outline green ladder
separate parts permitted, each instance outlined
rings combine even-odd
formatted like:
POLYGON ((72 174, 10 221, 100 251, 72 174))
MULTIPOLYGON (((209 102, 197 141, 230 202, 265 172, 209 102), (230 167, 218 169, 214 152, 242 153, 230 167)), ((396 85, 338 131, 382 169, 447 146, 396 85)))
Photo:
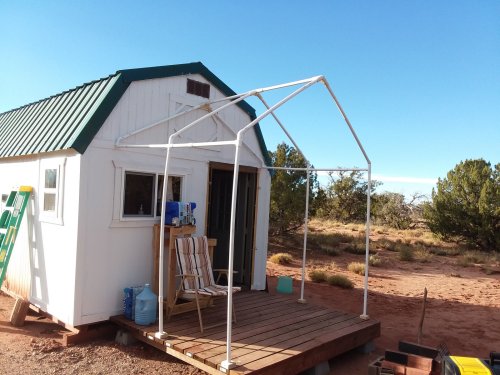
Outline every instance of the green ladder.
POLYGON ((12 191, 7 199, 5 209, 0 217, 0 289, 6 276, 6 274, 8 265, 14 246, 18 231, 20 227, 24 212, 28 203, 32 191, 32 187, 26 186, 21 186, 18 191, 12 191))

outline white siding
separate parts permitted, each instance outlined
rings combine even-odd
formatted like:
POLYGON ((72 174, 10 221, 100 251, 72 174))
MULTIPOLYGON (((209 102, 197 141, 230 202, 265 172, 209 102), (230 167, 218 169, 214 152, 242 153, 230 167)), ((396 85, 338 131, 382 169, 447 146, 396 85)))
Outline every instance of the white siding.
MULTIPOLYGON (((151 282, 153 269, 152 248, 152 226, 160 219, 149 219, 125 220, 120 217, 120 207, 122 200, 122 177, 125 169, 149 172, 163 173, 166 150, 115 148, 115 142, 119 137, 140 129, 173 115, 187 106, 194 106, 205 99, 186 94, 186 76, 133 82, 112 112, 82 158, 80 194, 80 240, 78 244, 78 266, 76 276, 76 302, 75 321, 79 324, 95 322, 121 312, 124 287, 151 282)), ((205 227, 209 161, 234 164, 234 146, 225 146, 224 148, 176 149, 172 152, 171 173, 183 176, 183 200, 198 202, 195 212, 198 234, 204 234, 205 227)), ((249 116, 238 107, 232 107, 223 113, 220 120, 207 120, 182 136, 177 142, 209 141, 235 139, 237 130, 250 122, 249 116)), ((267 252, 267 223, 268 219, 270 178, 267 170, 261 170, 259 180, 255 266, 253 288, 262 290, 265 286, 265 263, 267 252)), ((145 131, 126 139, 126 143, 137 144, 166 143, 169 135, 208 112, 200 110, 145 131)), ((255 132, 251 130, 245 135, 240 164, 258 168, 262 166, 261 153, 255 132)), ((222 93, 211 86, 211 99, 223 97, 222 93)), ((206 82, 202 76, 193 76, 198 80, 206 82)))
POLYGON ((0 173, 2 177, 0 184, 0 191, 7 194, 14 186, 25 185, 32 186, 34 199, 30 203, 30 209, 26 211, 21 229, 17 239, 9 266, 5 286, 12 288, 13 292, 29 298, 30 302, 40 307, 45 311, 67 324, 74 325, 74 296, 78 215, 78 190, 80 170, 80 156, 72 152, 56 152, 37 157, 26 157, 7 159, 2 160, 0 164, 0 173), (40 186, 42 179, 41 167, 47 162, 64 163, 64 171, 63 192, 62 215, 58 223, 51 222, 44 219, 41 210, 40 186))

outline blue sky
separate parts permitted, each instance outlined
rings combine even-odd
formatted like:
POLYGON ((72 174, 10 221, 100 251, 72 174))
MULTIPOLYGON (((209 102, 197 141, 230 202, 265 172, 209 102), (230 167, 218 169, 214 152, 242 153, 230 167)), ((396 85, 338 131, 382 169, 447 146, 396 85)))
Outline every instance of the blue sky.
MULTIPOLYGON (((75 2, 51 1, 0 2, 0 113, 124 69, 201 61, 236 92, 325 74, 352 123, 372 162, 374 177, 383 183, 381 189, 407 193, 417 191, 428 195, 438 177, 442 177, 461 160, 480 157, 497 164, 500 158, 500 1, 403 1, 399 0, 331 1, 149 1, 140 2, 124 0, 75 2)), ((279 110, 278 114, 312 163, 318 167, 367 166, 323 86, 317 85, 279 110)), ((273 149, 283 138, 273 121, 263 121, 261 125, 269 148, 273 149)), ((267 95, 272 104, 290 91, 267 95)), ((257 101, 250 100, 258 111, 263 110, 257 101)))

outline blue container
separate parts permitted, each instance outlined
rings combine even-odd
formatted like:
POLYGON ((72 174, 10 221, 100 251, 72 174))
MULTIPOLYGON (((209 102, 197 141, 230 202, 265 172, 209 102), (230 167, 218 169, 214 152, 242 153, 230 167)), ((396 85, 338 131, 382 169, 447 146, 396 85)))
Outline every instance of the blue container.
POLYGON ((123 310, 125 317, 131 320, 135 320, 135 305, 136 297, 144 290, 144 286, 136 286, 124 288, 123 310))
POLYGON ((136 298, 135 305, 135 323, 141 325, 150 325, 156 321, 157 307, 157 297, 151 290, 149 284, 145 284, 144 289, 136 298))
POLYGON ((166 213, 165 224, 177 226, 182 225, 194 225, 196 221, 194 217, 194 210, 196 207, 196 202, 183 202, 171 201, 166 203, 166 213))

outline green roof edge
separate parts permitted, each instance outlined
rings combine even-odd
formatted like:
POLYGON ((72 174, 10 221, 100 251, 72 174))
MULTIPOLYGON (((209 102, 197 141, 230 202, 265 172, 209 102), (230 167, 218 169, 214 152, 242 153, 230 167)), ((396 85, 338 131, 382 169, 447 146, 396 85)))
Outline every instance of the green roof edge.
POLYGON ((98 106, 88 121, 87 124, 73 142, 70 147, 83 154, 108 117, 130 84, 124 82, 120 78, 118 73, 114 83, 102 101, 98 106))

